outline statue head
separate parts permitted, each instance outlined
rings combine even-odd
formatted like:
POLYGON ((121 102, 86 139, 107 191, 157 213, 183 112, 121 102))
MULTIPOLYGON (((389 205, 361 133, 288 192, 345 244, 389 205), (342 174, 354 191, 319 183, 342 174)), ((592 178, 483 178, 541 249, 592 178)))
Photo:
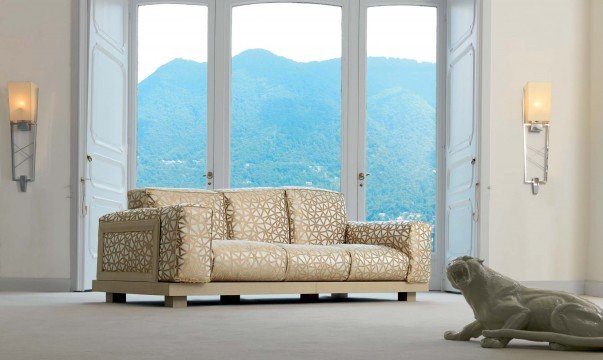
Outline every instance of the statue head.
POLYGON ((483 271, 483 260, 468 256, 461 256, 450 262, 447 268, 447 277, 453 287, 457 289, 462 290, 470 285, 476 277, 476 275, 483 271))

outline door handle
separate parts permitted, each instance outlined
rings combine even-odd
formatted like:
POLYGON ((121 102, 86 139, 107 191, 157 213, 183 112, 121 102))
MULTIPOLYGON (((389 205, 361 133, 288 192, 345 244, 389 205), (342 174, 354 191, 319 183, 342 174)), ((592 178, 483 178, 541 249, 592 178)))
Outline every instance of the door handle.
POLYGON ((207 178, 207 181, 208 179, 207 185, 211 185, 212 184, 212 180, 214 176, 214 173, 212 171, 208 171, 207 174, 204 174, 203 177, 207 178))
POLYGON ((367 177, 371 175, 370 173, 366 173, 366 175, 364 172, 360 172, 358 175, 358 180, 360 181, 364 181, 366 178, 367 177))

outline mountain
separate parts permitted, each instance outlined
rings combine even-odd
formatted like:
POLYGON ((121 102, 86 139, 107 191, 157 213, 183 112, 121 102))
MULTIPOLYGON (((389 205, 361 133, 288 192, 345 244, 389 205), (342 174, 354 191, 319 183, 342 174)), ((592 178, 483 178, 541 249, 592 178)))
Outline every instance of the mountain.
MULTIPOLYGON (((245 51, 232 59, 231 110, 231 187, 306 185, 339 190, 341 162, 341 65, 339 59, 301 63, 259 49, 245 51)), ((367 62, 367 171, 372 174, 367 180, 367 219, 419 218, 433 223, 435 212, 436 179, 435 64, 386 58, 369 58, 367 62)), ((137 186, 203 187, 206 164, 206 103, 207 64, 175 59, 161 67, 138 85, 138 151, 137 186)))

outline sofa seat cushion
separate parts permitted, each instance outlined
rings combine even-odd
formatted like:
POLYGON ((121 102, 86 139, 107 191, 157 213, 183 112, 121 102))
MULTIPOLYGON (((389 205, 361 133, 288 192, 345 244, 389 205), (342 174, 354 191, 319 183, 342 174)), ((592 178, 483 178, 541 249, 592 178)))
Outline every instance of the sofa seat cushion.
POLYGON ((287 261, 286 281, 344 281, 348 278, 351 262, 349 253, 345 249, 341 249, 333 246, 315 245, 283 244, 278 244, 286 251, 287 261))
POLYGON ((197 189, 179 189, 157 188, 143 188, 128 191, 128 209, 147 208, 156 208, 175 205, 192 204, 211 209, 213 213, 212 218, 212 235, 213 239, 226 239, 227 233, 224 198, 222 194, 214 191, 197 189))
POLYGON ((391 281, 396 280, 401 281, 406 280, 409 262, 408 256, 401 252, 391 247, 379 245, 349 244, 339 244, 333 246, 348 252, 351 258, 351 265, 350 274, 347 281, 391 281))
POLYGON ((287 254, 285 250, 280 247, 273 244, 255 241, 235 240, 218 240, 212 241, 212 245, 213 264, 211 274, 211 281, 219 282, 242 281, 283 281, 285 278, 287 263, 287 254))
POLYGON ((220 190, 224 194, 226 205, 226 215, 228 234, 229 239, 237 239, 276 243, 289 243, 289 223, 286 206, 285 193, 283 189, 238 189, 220 190))
POLYGON ((298 244, 306 244, 329 245, 341 243, 345 242, 347 219, 346 214, 344 197, 342 193, 327 190, 307 188, 286 188, 287 203, 289 211, 291 235, 291 243, 298 244))

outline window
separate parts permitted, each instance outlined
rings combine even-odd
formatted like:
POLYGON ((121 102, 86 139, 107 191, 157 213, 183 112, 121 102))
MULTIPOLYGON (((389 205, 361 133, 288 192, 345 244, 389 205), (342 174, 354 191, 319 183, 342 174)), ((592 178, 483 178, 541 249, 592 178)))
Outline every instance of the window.
POLYGON ((207 124, 207 104, 208 10, 206 6, 190 5, 163 4, 138 6, 138 72, 137 111, 137 146, 136 187, 150 186, 199 188, 205 187, 203 176, 206 170, 207 124))
POLYGON ((382 5, 376 0, 316 0, 311 3, 235 0, 187 0, 188 6, 165 0, 168 4, 140 5, 138 12, 138 62, 136 186, 207 188, 279 186, 308 186, 342 191, 346 196, 350 218, 356 220, 421 220, 435 225, 436 216, 437 170, 437 76, 438 12, 445 4, 425 0, 426 6, 411 6, 389 0, 382 5), (354 2, 359 13, 350 11, 354 2))
POLYGON ((437 16, 437 9, 433 7, 411 6, 372 6, 367 9, 366 110, 366 170, 369 175, 366 182, 366 220, 422 220, 435 226, 437 181, 436 156, 436 84, 437 16))
POLYGON ((341 173, 341 7, 311 4, 272 3, 237 6, 232 9, 232 64, 230 109, 231 113, 231 187, 245 187, 299 185, 339 190, 341 173))

